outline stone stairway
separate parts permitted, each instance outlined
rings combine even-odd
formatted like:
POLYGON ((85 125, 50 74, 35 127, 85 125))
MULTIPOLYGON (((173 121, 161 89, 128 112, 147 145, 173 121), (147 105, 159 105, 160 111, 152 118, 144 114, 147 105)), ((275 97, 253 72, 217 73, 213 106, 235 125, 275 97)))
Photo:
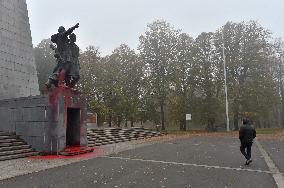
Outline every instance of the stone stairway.
POLYGON ((21 139, 17 136, 16 135, 0 131, 0 161, 13 159, 37 155, 38 153, 36 152, 28 145, 21 139))
POLYGON ((104 129, 88 129, 87 135, 88 141, 88 145, 89 147, 105 145, 122 142, 140 139, 142 139, 160 136, 162 134, 159 132, 153 131, 143 128, 131 128, 127 129, 115 128, 108 128, 104 129))

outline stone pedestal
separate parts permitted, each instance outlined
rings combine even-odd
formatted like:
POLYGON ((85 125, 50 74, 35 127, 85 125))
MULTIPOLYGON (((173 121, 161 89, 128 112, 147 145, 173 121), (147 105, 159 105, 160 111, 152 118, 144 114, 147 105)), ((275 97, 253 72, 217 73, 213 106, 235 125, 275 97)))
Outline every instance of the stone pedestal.
POLYGON ((37 151, 48 154, 55 154, 62 151, 68 147, 74 147, 78 146, 82 147, 87 146, 87 106, 85 97, 79 93, 64 87, 53 88, 53 91, 46 94, 37 96, 5 100, 0 101, 0 118, 2 122, 0 125, 0 131, 14 132, 23 139, 37 151))

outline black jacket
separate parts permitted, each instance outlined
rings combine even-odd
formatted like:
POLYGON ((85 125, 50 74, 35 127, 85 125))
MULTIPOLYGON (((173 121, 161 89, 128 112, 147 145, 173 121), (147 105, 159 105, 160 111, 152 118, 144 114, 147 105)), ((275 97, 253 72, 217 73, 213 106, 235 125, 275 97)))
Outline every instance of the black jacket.
POLYGON ((255 128, 250 125, 251 124, 245 124, 247 125, 243 125, 240 127, 239 134, 239 138, 242 143, 252 143, 254 138, 256 137, 256 133, 255 128))

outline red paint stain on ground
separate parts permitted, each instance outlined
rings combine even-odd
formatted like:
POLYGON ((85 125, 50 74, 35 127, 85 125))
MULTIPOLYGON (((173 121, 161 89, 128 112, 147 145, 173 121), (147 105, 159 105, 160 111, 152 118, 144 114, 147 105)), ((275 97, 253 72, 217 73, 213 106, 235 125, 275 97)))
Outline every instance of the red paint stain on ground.
MULTIPOLYGON (((71 156, 57 155, 41 155, 28 157, 31 159, 48 160, 65 159, 90 159, 95 158, 101 156, 103 152, 102 151, 101 149, 93 147, 94 151, 89 153, 75 155, 71 156)), ((70 150, 68 151, 75 152, 78 150, 78 147, 73 147, 75 148, 68 148, 64 151, 70 150)))

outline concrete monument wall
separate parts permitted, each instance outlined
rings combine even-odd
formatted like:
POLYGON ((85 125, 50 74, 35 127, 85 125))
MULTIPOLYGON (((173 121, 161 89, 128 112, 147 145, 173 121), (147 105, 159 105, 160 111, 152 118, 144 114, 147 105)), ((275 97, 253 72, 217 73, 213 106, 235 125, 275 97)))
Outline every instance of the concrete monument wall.
POLYGON ((83 147, 87 146, 87 105, 86 98, 80 94, 69 89, 61 88, 54 88, 52 92, 42 95, 18 98, 12 99, 0 100, 0 117, 1 121, 0 126, 0 131, 15 133, 19 136, 35 149, 36 151, 48 154, 52 154, 64 151, 67 147, 78 146, 83 147))
POLYGON ((5 99, 38 95, 39 94, 39 90, 37 74, 33 53, 32 41, 27 8, 26 0, 0 0, 0 100, 5 99))

